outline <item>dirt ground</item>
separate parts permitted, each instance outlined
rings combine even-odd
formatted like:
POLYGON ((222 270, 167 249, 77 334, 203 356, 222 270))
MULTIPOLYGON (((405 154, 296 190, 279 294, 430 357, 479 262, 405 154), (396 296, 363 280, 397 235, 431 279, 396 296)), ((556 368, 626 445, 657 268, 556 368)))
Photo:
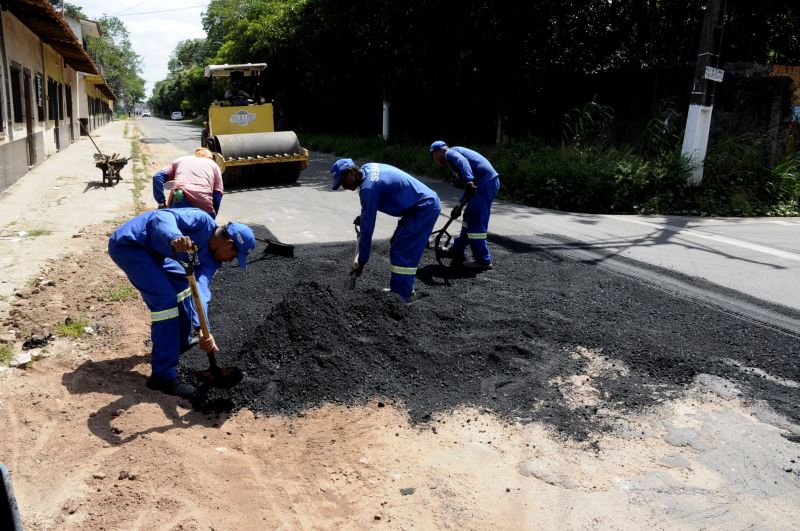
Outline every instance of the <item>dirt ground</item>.
MULTIPOLYGON (((297 260, 269 259, 252 263, 246 283, 239 270, 225 266, 216 281, 211 324, 224 351, 220 361, 241 363, 246 378, 238 389, 209 397, 229 401, 230 410, 208 411, 148 389, 149 316, 138 295, 123 301, 110 300, 127 282, 103 251, 112 226, 104 223, 82 231, 84 249, 56 259, 19 290, 0 331, 21 338, 52 333, 63 320, 85 318, 93 330, 78 340, 58 336, 31 351, 38 361, 0 374, 0 459, 9 467, 26 529, 464 529, 795 528, 800 491, 796 362, 791 361, 795 339, 730 319, 709 318, 690 331, 678 317, 679 300, 641 300, 641 292, 614 279, 590 277, 584 264, 564 263, 547 254, 498 251, 508 266, 477 277, 451 280, 465 290, 463 296, 440 284, 433 265, 418 283, 417 301, 404 308, 379 291, 386 278, 385 242, 378 244, 373 265, 351 294, 340 279, 340 258, 352 251, 322 246, 299 248, 297 260), (499 314, 480 335, 467 315, 474 311, 499 314), (493 307, 474 297, 479 291, 495 294, 493 307), (762 373, 748 372, 747 356, 762 373), (663 347, 679 337, 678 347, 663 347)), ((203 354, 195 351, 184 357, 184 370, 203 364, 203 354)))

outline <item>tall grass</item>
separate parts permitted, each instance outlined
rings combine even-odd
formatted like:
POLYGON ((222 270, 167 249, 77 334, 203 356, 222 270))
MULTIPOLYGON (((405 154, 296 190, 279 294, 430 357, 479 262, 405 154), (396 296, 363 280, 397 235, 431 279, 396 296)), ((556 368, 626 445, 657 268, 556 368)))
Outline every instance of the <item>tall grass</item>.
MULTIPOLYGON (((679 135, 674 122, 680 118, 665 107, 663 115, 651 123, 639 147, 597 147, 600 139, 587 133, 588 123, 584 118, 584 125, 572 127, 571 131, 583 130, 581 142, 566 142, 561 146, 552 146, 535 137, 514 139, 498 146, 469 146, 486 155, 501 175, 501 198, 536 207, 592 213, 702 215, 707 216, 798 215, 798 200, 800 196, 800 159, 789 159, 773 169, 768 168, 764 140, 738 137, 721 139, 710 146, 705 164, 705 178, 699 187, 687 184, 691 169, 687 160, 679 154, 679 135)), ((413 174, 448 180, 453 178, 448 169, 439 167, 431 161, 427 144, 405 139, 383 140, 379 137, 362 137, 320 134, 302 134, 302 144, 311 149, 354 158, 357 162, 372 161, 389 163, 413 174)))

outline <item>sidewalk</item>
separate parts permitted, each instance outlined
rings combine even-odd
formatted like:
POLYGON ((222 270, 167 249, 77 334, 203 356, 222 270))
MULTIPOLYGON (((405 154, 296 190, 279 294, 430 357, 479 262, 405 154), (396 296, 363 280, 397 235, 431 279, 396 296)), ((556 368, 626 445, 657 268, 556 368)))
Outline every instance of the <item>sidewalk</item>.
MULTIPOLYGON (((0 194, 0 318, 7 313, 13 292, 38 273, 48 260, 73 252, 81 252, 86 248, 80 237, 80 231, 85 227, 106 221, 121 219, 134 214, 133 188, 133 159, 121 171, 122 180, 114 186, 103 186, 101 170, 95 167, 93 157, 96 150, 88 136, 81 138, 46 160, 0 194)), ((115 121, 96 130, 92 136, 104 154, 119 153, 130 157, 134 122, 115 121), (124 137, 127 125, 128 137, 124 137)))

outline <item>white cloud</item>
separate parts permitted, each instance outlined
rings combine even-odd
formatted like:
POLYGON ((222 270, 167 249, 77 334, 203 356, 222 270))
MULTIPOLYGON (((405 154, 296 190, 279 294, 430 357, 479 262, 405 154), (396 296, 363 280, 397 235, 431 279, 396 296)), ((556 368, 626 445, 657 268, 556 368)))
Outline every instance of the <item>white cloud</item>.
POLYGON ((167 2, 156 0, 117 0, 111 8, 107 0, 74 0, 70 3, 80 6, 90 19, 97 19, 104 15, 116 16, 122 20, 129 33, 133 49, 142 59, 142 76, 146 82, 146 93, 149 98, 155 83, 166 78, 169 58, 178 42, 188 39, 201 38, 206 36, 202 27, 201 16, 207 4, 198 7, 204 0, 174 0, 167 2), (136 14, 153 11, 161 12, 148 14, 136 14))

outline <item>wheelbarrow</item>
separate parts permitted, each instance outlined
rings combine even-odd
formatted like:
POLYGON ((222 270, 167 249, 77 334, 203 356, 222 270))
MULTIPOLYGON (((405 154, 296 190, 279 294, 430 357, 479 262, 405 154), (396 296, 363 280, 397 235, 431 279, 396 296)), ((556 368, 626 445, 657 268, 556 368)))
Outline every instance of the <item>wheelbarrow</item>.
POLYGON ((120 172, 133 157, 120 157, 118 153, 113 153, 111 156, 100 153, 96 153, 93 155, 96 167, 101 169, 103 174, 103 185, 118 183, 121 179, 120 172))
POLYGON ((133 157, 121 157, 117 152, 109 156, 102 153, 89 132, 81 121, 81 127, 89 138, 98 152, 93 154, 96 167, 102 170, 103 176, 103 185, 109 185, 117 183, 121 180, 120 172, 133 157))
POLYGON ((8 470, 5 465, 0 464, 0 529, 14 531, 22 531, 21 519, 19 513, 17 502, 14 494, 8 470))

